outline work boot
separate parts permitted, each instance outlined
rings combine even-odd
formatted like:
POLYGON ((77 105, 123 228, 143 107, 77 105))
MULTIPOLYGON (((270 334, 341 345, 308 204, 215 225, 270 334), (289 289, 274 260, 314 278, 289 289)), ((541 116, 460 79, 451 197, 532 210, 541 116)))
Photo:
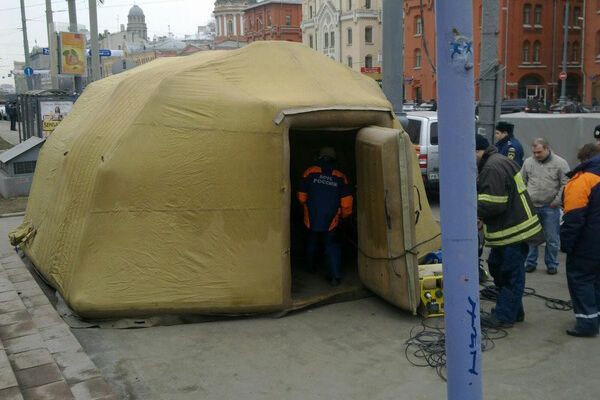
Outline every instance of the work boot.
POLYGON ((492 316, 487 316, 481 317, 481 328, 502 329, 506 329, 511 328, 515 325, 513 323, 499 320, 495 315, 490 315, 492 316))
POLYGON ((597 332, 587 331, 580 331, 575 328, 571 329, 567 329, 566 332, 569 335, 575 337, 595 337, 599 334, 597 332))
POLYGON ((551 267, 547 269, 547 274, 552 275, 558 274, 557 273, 557 268, 553 267, 551 267))
POLYGON ((528 265, 525 267, 525 271, 528 273, 531 273, 535 271, 537 267, 535 266, 537 265, 528 265))
MULTIPOLYGON (((522 308, 518 313, 516 318, 516 322, 523 322, 525 316, 524 311, 522 308)), ((492 307, 490 313, 494 315, 495 307, 492 307)))

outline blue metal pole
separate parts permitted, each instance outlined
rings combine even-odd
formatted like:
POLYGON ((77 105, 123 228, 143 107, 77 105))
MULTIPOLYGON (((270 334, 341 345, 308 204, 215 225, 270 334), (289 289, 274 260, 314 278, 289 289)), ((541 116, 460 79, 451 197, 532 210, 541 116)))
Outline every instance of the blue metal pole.
POLYGON ((475 131, 473 54, 472 41, 472 2, 461 0, 435 1, 437 68, 438 107, 440 163, 440 207, 442 234, 446 340, 447 390, 449 400, 482 400, 481 372, 481 335, 479 309, 478 265, 476 215, 477 206, 476 193, 475 131))

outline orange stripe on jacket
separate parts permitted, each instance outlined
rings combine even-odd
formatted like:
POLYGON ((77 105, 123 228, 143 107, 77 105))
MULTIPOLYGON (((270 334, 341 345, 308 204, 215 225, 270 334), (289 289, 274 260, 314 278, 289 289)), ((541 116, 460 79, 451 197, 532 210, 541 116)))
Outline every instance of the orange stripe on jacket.
POLYGON ((304 178, 308 177, 310 174, 315 173, 322 173, 322 171, 321 167, 317 166, 314 166, 310 167, 304 172, 303 177, 304 178))
POLYGON ((567 184, 564 190, 564 212, 567 213, 571 211, 585 207, 588 205, 590 195, 593 188, 600 183, 600 176, 589 172, 580 172, 573 177, 567 184))
POLYGON ((341 198, 341 217, 344 218, 348 217, 352 214, 353 204, 353 198, 352 194, 347 196, 341 198))
POLYGON ((297 192, 297 197, 299 201, 301 204, 305 204, 307 202, 308 198, 308 194, 304 192, 299 192, 301 191, 297 192))

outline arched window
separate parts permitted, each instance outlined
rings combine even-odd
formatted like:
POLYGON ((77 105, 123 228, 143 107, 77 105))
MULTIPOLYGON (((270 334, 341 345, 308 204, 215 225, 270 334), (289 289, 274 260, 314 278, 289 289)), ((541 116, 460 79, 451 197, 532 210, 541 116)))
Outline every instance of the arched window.
POLYGON ((330 47, 333 48, 335 47, 335 32, 332 31, 330 34, 330 47))
POLYGON ((574 42, 572 45, 572 54, 571 61, 574 63, 579 63, 580 55, 580 47, 578 42, 574 42))
POLYGON ((372 68, 373 64, 372 61, 372 57, 371 55, 367 55, 365 58, 365 67, 368 68, 372 68))
POLYGON ((534 42, 533 53, 533 62, 536 63, 540 63, 540 58, 541 44, 539 41, 535 41, 537 42, 534 42))
POLYGON ((370 9, 371 7, 371 0, 365 0, 365 7, 366 9, 370 9))
POLYGON ((348 0, 347 3, 348 8, 346 9, 351 10, 352 10, 352 0, 348 0))
POLYGON ((534 11, 534 24, 537 26, 541 26, 542 24, 542 6, 540 5, 536 5, 534 11))
POLYGON ((523 25, 530 25, 531 23, 531 5, 529 4, 525 4, 523 8, 523 25))
POLYGON ((230 18, 227 22, 227 35, 229 36, 233 35, 233 22, 230 18))
POLYGON ((329 48, 329 34, 330 33, 326 32, 324 34, 324 47, 325 49, 329 48))
POLYGON ((423 33, 423 21, 421 17, 419 16, 418 15, 415 19, 415 35, 422 35, 423 33))
POLYGON ((415 68, 419 68, 421 67, 422 59, 421 51, 420 49, 416 49, 414 53, 414 66, 415 68))
POLYGON ((529 63, 530 61, 530 45, 529 41, 525 41, 523 44, 522 55, 522 62, 525 63, 529 63))

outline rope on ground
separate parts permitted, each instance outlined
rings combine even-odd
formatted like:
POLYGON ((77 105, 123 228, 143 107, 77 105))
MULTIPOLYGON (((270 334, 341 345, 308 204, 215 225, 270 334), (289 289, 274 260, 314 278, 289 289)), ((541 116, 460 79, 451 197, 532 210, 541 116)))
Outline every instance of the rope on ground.
MULTIPOLYGON (((545 305, 549 308, 554 310, 565 311, 569 311, 573 309, 571 300, 564 300, 545 296, 537 293, 535 289, 530 287, 525 287, 524 292, 524 296, 531 296, 539 298, 545 300, 545 305)), ((498 288, 494 285, 484 285, 480 292, 480 296, 482 300, 496 301, 498 292, 498 288)))

